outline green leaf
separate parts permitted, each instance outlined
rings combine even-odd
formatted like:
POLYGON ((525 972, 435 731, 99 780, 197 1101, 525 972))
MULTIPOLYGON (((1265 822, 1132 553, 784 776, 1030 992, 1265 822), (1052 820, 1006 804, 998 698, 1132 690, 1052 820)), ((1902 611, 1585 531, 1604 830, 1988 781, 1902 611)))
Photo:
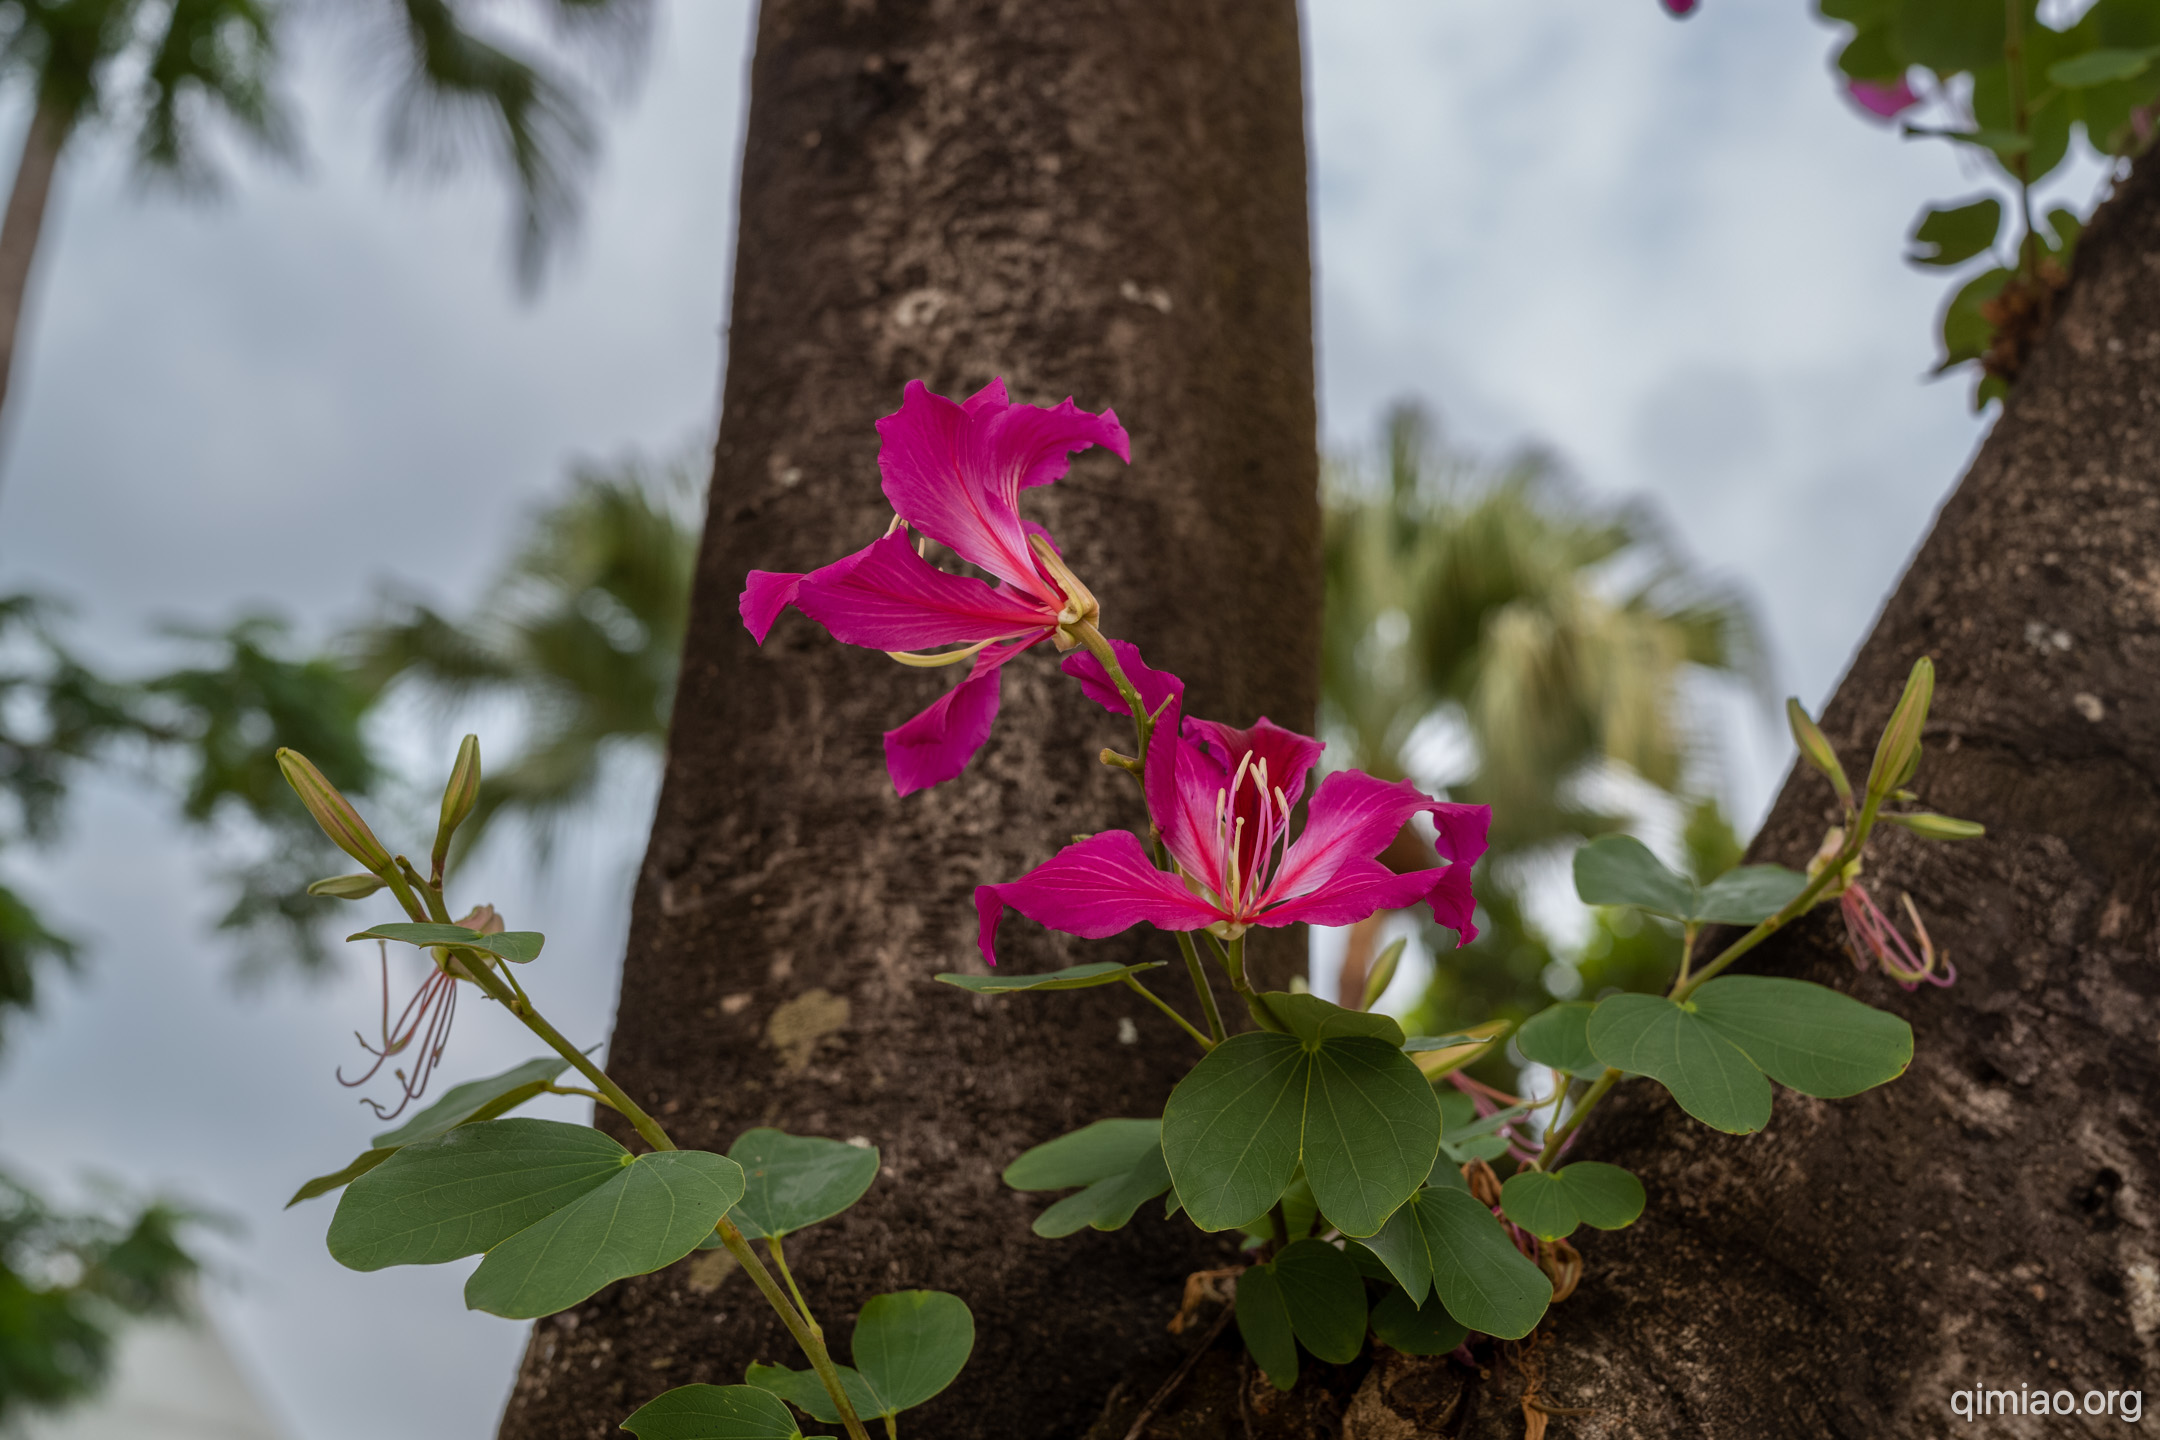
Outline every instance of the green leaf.
POLYGON ((1346 1364, 1355 1359, 1362 1348, 1367 1326, 1367 1310, 1363 1285, 1354 1261, 1333 1245, 1316 1239, 1303 1239, 1286 1246, 1273 1260, 1274 1275, 1284 1297, 1296 1339, 1318 1358, 1333 1364, 1346 1364))
POLYGON ((462 926, 431 923, 399 923, 381 924, 348 936, 347 941, 370 939, 392 940, 424 947, 459 946, 477 949, 516 963, 527 963, 537 958, 545 943, 541 932, 516 931, 487 934, 462 926))
POLYGON ((1581 847, 1574 856, 1573 871, 1578 897, 1586 904, 1631 906, 1686 922, 1693 915, 1699 897, 1695 884, 1665 866, 1641 841, 1626 835, 1606 835, 1581 847))
POLYGON ((1430 1172, 1440 1141, 1440 1114, 1434 1094, 1415 1064, 1402 1054, 1399 1027, 1391 1037, 1352 1028, 1341 1016, 1361 1023, 1379 1019, 1329 1006, 1280 1005, 1279 999, 1306 1001, 1314 997, 1268 997, 1271 1008, 1315 1038, 1302 1042, 1295 1033, 1250 1032, 1232 1037, 1201 1060, 1172 1093, 1163 1121, 1162 1148, 1182 1206, 1203 1230, 1229 1230, 1265 1212, 1282 1194, 1302 1162, 1320 1210, 1347 1236, 1372 1235, 1430 1172))
POLYGON ((506 1119, 461 1126, 438 1138, 405 1146, 348 1186, 329 1228, 328 1243, 332 1256, 351 1269, 373 1270, 399 1264, 435 1264, 487 1251, 607 1183, 631 1162, 627 1150, 592 1127, 535 1119, 506 1119))
POLYGON ((392 1151, 380 1149, 366 1150, 341 1170, 311 1179, 303 1184, 286 1204, 287 1209, 304 1201, 322 1195, 346 1185, 391 1157, 392 1151))
POLYGON ((1300 1369, 1288 1303, 1273 1264, 1263 1263, 1249 1267, 1238 1277, 1235 1299, 1235 1317, 1242 1339, 1257 1364, 1278 1391, 1287 1391, 1295 1385, 1300 1369))
POLYGON ((1006 1168, 1001 1178, 1008 1187, 1023 1191, 1056 1190, 1091 1184, 1131 1170, 1150 1149, 1158 1149, 1162 1130, 1161 1120, 1106 1119, 1027 1150, 1006 1168))
POLYGON ((698 1384, 671 1389, 634 1411, 620 1426, 643 1440, 800 1440, 801 1434, 788 1407, 773 1392, 749 1385, 721 1386, 698 1384))
POLYGON ((1646 1199, 1638 1178, 1621 1167, 1594 1162, 1581 1162, 1552 1173, 1522 1171, 1509 1178, 1502 1188, 1502 1207, 1508 1218, 1525 1230, 1546 1240, 1563 1239, 1585 1222, 1603 1229, 1622 1229, 1639 1217, 1646 1199))
POLYGON ((914 1290, 879 1295, 866 1302, 858 1316, 851 1343, 854 1367, 879 1399, 874 1413, 887 1417, 921 1404, 942 1392, 963 1369, 974 1345, 975 1327, 969 1308, 956 1296, 940 1291, 914 1290))
POLYGON ((1587 1075, 1604 1069, 1589 1048, 1586 1032, 1588 1019, 1596 1007, 1595 1002, 1578 1001, 1552 1006, 1525 1021, 1517 1033, 1516 1042, 1526 1058, 1572 1075, 1587 1075))
POLYGON ((2083 89, 2134 78, 2145 73, 2155 58, 2160 58, 2160 49, 2129 49, 2097 48, 2053 65, 2047 70, 2047 79, 2051 84, 2068 89, 2083 89))
POLYGON ((1371 1311, 1372 1331, 1381 1342, 1404 1354, 1423 1356, 1445 1355, 1458 1347, 1468 1338, 1468 1328, 1449 1314, 1437 1297, 1429 1296, 1423 1305, 1416 1304, 1400 1287, 1392 1286, 1371 1311))
POLYGON ((1259 997, 1283 1024, 1287 1032, 1310 1047, 1330 1040, 1357 1037, 1378 1039, 1399 1050, 1406 1038, 1398 1022, 1388 1015, 1349 1010, 1309 993, 1267 992, 1259 997))
POLYGON ((495 1118, 540 1093, 569 1067, 566 1060, 551 1056, 532 1059, 495 1076, 459 1084, 396 1129, 376 1135, 370 1144, 377 1148, 394 1148, 436 1137, 468 1122, 495 1118))
POLYGON ((2006 39, 2006 10, 1999 0, 1903 0, 1892 19, 1892 36, 1899 50, 1912 63, 1926 66, 1943 75, 1980 69, 2003 62, 2006 39))
POLYGON ((1997 198, 1988 197, 1964 205, 1948 208, 1931 208, 1925 212, 1912 237, 1917 249, 1908 257, 1917 263, 1934 266, 1950 266, 1960 264, 1990 249, 1999 234, 2003 207, 1997 198))
POLYGON ((570 1308, 619 1278, 656 1271, 690 1253, 745 1192, 743 1171, 733 1160, 710 1152, 677 1150, 648 1153, 620 1167, 607 1182, 491 1248, 464 1288, 467 1307, 515 1319, 532 1319, 570 1308))
POLYGON ((1753 925, 1774 916, 1806 888, 1808 876, 1779 865, 1740 866, 1725 873, 1703 888, 1693 917, 1696 922, 1753 925))
POLYGON ((1997 268, 1985 272, 1960 287, 1946 306, 1941 324, 1944 355, 1938 366, 1938 372, 1982 356, 1994 341, 1995 326, 1982 312, 1982 308, 1999 294, 2011 276, 2009 269, 1997 268))
POLYGON ((1692 997, 1699 1019, 1733 1044, 1774 1080, 1802 1093, 1825 1098, 1843 1098, 1884 1083, 1903 1073, 1913 1057, 1913 1034, 1905 1020, 1825 987, 1795 980, 1755 976, 1722 976, 1703 985, 1692 997))
POLYGON ((1423 1188, 1392 1216, 1383 1230, 1366 1243, 1388 1268, 1411 1300, 1422 1305, 1428 1293, 1436 1295, 1449 1314, 1469 1328, 1502 1338, 1518 1338, 1532 1330, 1551 1300, 1551 1283, 1540 1269, 1513 1246, 1491 1211, 1463 1189, 1423 1188))
POLYGON ((879 1151, 824 1138, 793 1136, 776 1129, 760 1127, 744 1132, 727 1153, 744 1171, 745 1191, 732 1212, 737 1225, 749 1238, 791 1234, 843 1212, 861 1198, 879 1174, 879 1151))
MULTIPOLYGON (((752 1363, 746 1370, 746 1385, 774 1394, 820 1421, 830 1424, 840 1423, 839 1413, 814 1370, 797 1371, 781 1366, 752 1363)), ((853 1366, 835 1364, 842 1386, 859 1418, 879 1415, 879 1398, 853 1366)))
POLYGON ((1908 63, 1897 50, 1891 28, 1887 23, 1859 23, 1856 33, 1841 49, 1836 62, 1838 69, 1850 79, 1892 84, 1907 71, 1908 63))
POLYGON ((1119 982, 1127 975, 1162 967, 1165 962, 1147 962, 1129 965, 1106 961, 1089 963, 1040 974, 999 973, 984 975, 953 973, 941 973, 933 977, 939 982, 978 994, 1001 994, 1028 991, 1056 991, 1085 989, 1119 982))
POLYGON ((1705 1123, 1729 1133, 1750 1133, 1762 1129, 1770 1118, 1772 1099, 1768 1081, 1749 1057, 1690 1010, 1660 996, 1624 994, 1601 1000, 1586 1029, 1591 1048, 1600 1061, 1624 1071, 1647 1075, 1665 1085, 1685 1111, 1705 1123))
POLYGON ((1447 1075, 1472 1063, 1489 1051, 1512 1028, 1506 1019, 1483 1023, 1458 1033, 1436 1037, 1411 1037, 1400 1047, 1411 1056, 1428 1081, 1435 1082, 1447 1075))
POLYGON ((1495 1112, 1490 1115, 1443 1131, 1441 1150, 1459 1165, 1474 1159, 1493 1159, 1506 1151, 1509 1141, 1500 1133, 1501 1129, 1536 1108, 1536 1103, 1525 1102, 1495 1112))
POLYGON ((1153 1145, 1128 1170, 1106 1177, 1046 1208, 1031 1225, 1035 1234, 1057 1239, 1086 1227, 1113 1232, 1128 1223, 1141 1204, 1171 1189, 1171 1180, 1159 1143, 1153 1145))

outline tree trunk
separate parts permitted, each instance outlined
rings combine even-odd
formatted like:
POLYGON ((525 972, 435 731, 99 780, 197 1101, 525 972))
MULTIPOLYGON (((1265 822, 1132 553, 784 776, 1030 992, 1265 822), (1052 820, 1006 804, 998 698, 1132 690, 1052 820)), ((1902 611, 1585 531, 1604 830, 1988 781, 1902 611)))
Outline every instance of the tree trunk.
POLYGON ((0 414, 4 414, 16 348, 32 270, 56 168, 73 122, 68 110, 48 102, 38 104, 27 125, 20 158, 0 227, 0 414))
MULTIPOLYGON (((1010 665, 994 740, 959 781, 899 800, 886 777, 879 738, 950 682, 840 644, 790 614, 760 652, 735 616, 747 569, 805 570, 859 548, 886 528, 872 428, 914 376, 955 397, 1003 375, 1019 400, 1114 406, 1134 438, 1131 469, 1096 451, 1027 501, 1104 604, 1104 627, 1185 676, 1196 713, 1309 726, 1315 697, 1320 580, 1301 65, 1293 0, 1073 0, 1055 5, 769 0, 755 50, 723 424, 664 789, 638 890, 610 1068, 634 1094, 652 1099, 682 1143, 723 1150, 750 1125, 875 1141, 883 1175, 860 1206, 790 1246, 811 1303, 838 1339, 869 1295, 913 1286, 953 1290, 975 1310, 978 1344, 959 1382, 906 1423, 945 1439, 1079 1435, 1132 1363, 1168 1368, 1178 1345, 1165 1331, 1187 1274, 1232 1252, 1152 1216, 1118 1233, 1042 1241, 1027 1228, 1040 1203, 1001 1188, 998 1171, 1024 1148, 1106 1116, 1153 1115, 1193 1057, 1181 1035, 1122 989, 978 1000, 929 978, 976 965, 974 885, 1020 874, 1075 834, 1138 821, 1132 782, 1093 758, 1131 731, 1084 699, 1044 651, 1010 665)), ((802 1363, 744 1278, 700 1256, 538 1324, 500 1433, 521 1440, 606 1436, 634 1406, 677 1383, 738 1383, 749 1361, 802 1363)), ((1012 918, 1000 938, 1021 970, 1101 959, 1177 959, 1151 931, 1084 947, 1012 918)), ((1279 978, 1302 963, 1302 936, 1283 936, 1263 961, 1279 978)))
MULTIPOLYGON (((1965 1420, 1952 1412, 1955 1392, 2098 1391, 2149 1390, 2160 1361, 2160 1064, 2160 956, 2160 246, 2160 164, 2145 164, 2107 205, 2083 241, 2068 302, 1831 703, 1825 730, 1860 770, 1915 656, 1933 655, 1939 683, 1917 786, 1930 806, 1988 823, 1986 840, 1939 846, 1890 830, 1864 878, 1886 905, 1908 889, 1960 971, 1954 988, 1905 994, 1878 975, 1856 978, 1832 917, 1818 917, 1759 950, 1742 969, 1831 983, 1911 1020, 1917 1051, 1908 1075, 1856 1099, 1819 1102, 1781 1091, 1769 1131, 1729 1138, 1690 1121, 1647 1083, 1628 1084, 1588 1127, 1578 1157, 1622 1161, 1642 1173, 1650 1206, 1635 1228, 1582 1242, 1587 1275, 1528 1358, 1481 1378, 1447 1361, 1382 1360, 1348 1409, 1344 1440, 1414 1435, 1521 1436, 1524 1374, 1548 1404, 1590 1413, 1552 1422, 1554 1436, 1748 1438, 2125 1434, 2119 1416, 1965 1420)), ((1751 857, 1802 864, 1832 817, 1828 786, 1805 769, 1790 778, 1751 857)))

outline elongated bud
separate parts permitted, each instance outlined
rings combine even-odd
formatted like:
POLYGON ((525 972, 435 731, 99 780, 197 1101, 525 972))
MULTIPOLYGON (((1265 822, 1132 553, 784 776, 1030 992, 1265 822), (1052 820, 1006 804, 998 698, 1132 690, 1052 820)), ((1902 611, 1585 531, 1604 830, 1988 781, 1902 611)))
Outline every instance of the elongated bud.
POLYGON ((1376 959, 1369 970, 1359 1009, 1369 1012, 1386 991, 1394 979, 1407 943, 1407 936, 1394 940, 1376 959))
POLYGON ((1840 800, 1849 805, 1852 800, 1851 787, 1832 746, 1796 698, 1788 698, 1786 709, 1790 729, 1801 755, 1828 778, 1840 800))
POLYGON ((307 887, 308 895, 351 900, 364 899, 381 889, 384 882, 379 876, 363 873, 325 878, 311 883, 307 887))
POLYGON ((1933 694, 1934 673, 1931 659, 1924 656, 1915 662, 1903 693, 1880 740, 1869 775, 1868 788, 1870 796, 1881 798, 1905 784, 1917 770, 1921 748, 1921 738, 1933 694))
POLYGON ((311 762, 294 750, 282 747, 275 753, 282 773, 312 817, 337 846, 369 870, 387 879, 393 868, 391 857, 350 803, 311 762))
POLYGON ((1499 1206, 1502 1198, 1502 1185, 1496 1174, 1484 1159, 1475 1159, 1461 1166, 1461 1172, 1471 1194, 1482 1204, 1489 1206, 1499 1206))
POLYGON ((431 857, 431 871, 435 882, 440 883, 454 831, 474 809, 480 784, 481 769, 477 735, 468 734, 462 741, 442 799, 438 829, 431 857))
POLYGON ((1979 823, 1930 812, 1896 814, 1883 814, 1882 819, 1901 826, 1925 838, 1935 840, 1961 840, 1982 837, 1985 833, 1985 826, 1979 823))
POLYGON ((1552 1303, 1558 1303, 1568 1298, 1578 1287, 1584 1268, 1580 1253, 1565 1239, 1549 1241, 1539 1238, 1537 1263, 1553 1285, 1552 1303))

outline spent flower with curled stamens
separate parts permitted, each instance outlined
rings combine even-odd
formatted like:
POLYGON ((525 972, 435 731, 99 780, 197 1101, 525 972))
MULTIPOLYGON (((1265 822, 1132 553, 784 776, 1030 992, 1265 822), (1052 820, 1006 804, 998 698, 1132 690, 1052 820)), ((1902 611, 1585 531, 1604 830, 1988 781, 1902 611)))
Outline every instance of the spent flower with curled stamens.
POLYGON ((1873 964, 1909 992, 1923 982, 1945 988, 1956 981, 1956 969, 1945 955, 1938 955, 1909 892, 1900 896, 1916 937, 1917 947, 1907 941, 1892 919, 1884 914, 1858 880, 1851 880, 1838 898, 1850 955, 1863 971, 1873 964))
MULTIPOLYGON (((355 1039, 374 1060, 364 1073, 348 1080, 339 1067, 337 1080, 350 1089, 369 1083, 392 1058, 412 1052, 410 1067, 396 1066, 392 1073, 402 1092, 396 1104, 388 1109, 372 1098, 362 1098, 380 1120, 393 1119, 423 1094, 444 1052, 454 1021, 459 980, 471 981, 463 960, 443 946, 428 950, 434 966, 393 1022, 390 1013, 390 984, 386 944, 379 941, 382 1007, 380 1045, 372 1044, 356 1030, 355 1039)), ((505 925, 493 907, 482 905, 455 923, 483 934, 501 933, 505 925)))

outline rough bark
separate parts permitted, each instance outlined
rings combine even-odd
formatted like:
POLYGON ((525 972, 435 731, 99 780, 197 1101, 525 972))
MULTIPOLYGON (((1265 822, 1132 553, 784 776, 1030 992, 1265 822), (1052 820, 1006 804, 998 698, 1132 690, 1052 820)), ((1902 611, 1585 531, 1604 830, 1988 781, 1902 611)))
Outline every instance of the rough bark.
MULTIPOLYGON (((2090 229, 2065 306, 1958 491, 1950 498, 1829 708, 1825 731, 1861 766, 1915 656, 1933 655, 1939 680, 1918 787, 1931 806, 1988 823, 1987 839, 1953 847, 1887 834, 1865 879, 1885 904, 1909 889, 1960 971, 1954 988, 1905 994, 1879 976, 1857 977, 1829 917, 1820 916, 1751 956, 1742 968, 1830 983, 1911 1020, 1917 1057, 1902 1080, 1849 1101, 1815 1101, 1782 1091, 1768 1132, 1729 1138, 1691 1122, 1650 1085, 1623 1086, 1579 1153, 1636 1167, 1651 1201, 1636 1228, 1583 1243, 1588 1271, 1578 1296, 1557 1310, 1532 1364, 1546 1402, 1590 1413, 1551 1421, 1552 1437, 1900 1437, 2122 1434, 2121 1418, 1956 1418, 1950 1400, 1958 1389, 2147 1390, 2160 1363, 2160 1155, 2154 1116, 2160 1024, 2160 699, 2160 164, 2145 164, 2090 229)), ((1383 1357, 1349 1407, 1344 1440, 1524 1434, 1521 1363, 1479 1377, 1450 1362, 1383 1357)), ((1791 777, 1751 854, 1760 861, 1805 862, 1831 817, 1828 786, 1806 771, 1791 777)))
POLYGON ((4 413, 14 358, 31 275, 57 164, 74 121, 66 107, 47 102, 37 105, 28 121, 18 165, 0 224, 0 413, 4 413))
MULTIPOLYGON (((929 977, 975 965, 973 886, 1020 873, 1074 834, 1135 821, 1133 786, 1092 757, 1131 735, 1056 673, 1048 648, 1008 667, 996 738, 958 782, 898 800, 885 775, 879 735, 931 701, 951 676, 904 669, 787 616, 760 652, 735 617, 745 571, 808 569, 861 546, 885 528, 871 427, 915 376, 955 396, 1002 375, 1020 400, 1114 406, 1134 437, 1131 469, 1097 452, 1028 503, 1104 603, 1104 626, 1186 676, 1197 713, 1307 725, 1314 705, 1320 587, 1304 140, 1297 19, 1292 0, 1080 0, 1054 5, 771 0, 756 41, 722 429, 667 773, 635 910, 610 1069, 689 1145, 722 1149, 753 1124, 877 1142, 885 1170, 864 1203, 789 1247, 819 1317, 841 1337, 867 1296, 909 1286, 954 1290, 975 1309, 978 1347, 959 1383, 907 1422, 913 1434, 1065 1437, 1083 1432, 1133 1356, 1176 1355, 1165 1329, 1187 1271, 1220 1261, 1224 1245, 1158 1221, 1052 1243, 1027 1229, 1039 1202, 1001 1189, 997 1171, 1022 1149, 1106 1115, 1153 1115, 1190 1059, 1188 1042, 1123 990, 978 1001, 929 977)), ((635 1405, 675 1383, 738 1381, 750 1360, 801 1363, 744 1278, 698 1258, 538 1324, 500 1433, 521 1440, 606 1436, 635 1405)), ((1084 947, 1012 918, 1001 942, 1021 970, 1099 959, 1176 958, 1159 935, 1084 947)), ((1302 952, 1285 943, 1266 962, 1280 971, 1302 952)))

